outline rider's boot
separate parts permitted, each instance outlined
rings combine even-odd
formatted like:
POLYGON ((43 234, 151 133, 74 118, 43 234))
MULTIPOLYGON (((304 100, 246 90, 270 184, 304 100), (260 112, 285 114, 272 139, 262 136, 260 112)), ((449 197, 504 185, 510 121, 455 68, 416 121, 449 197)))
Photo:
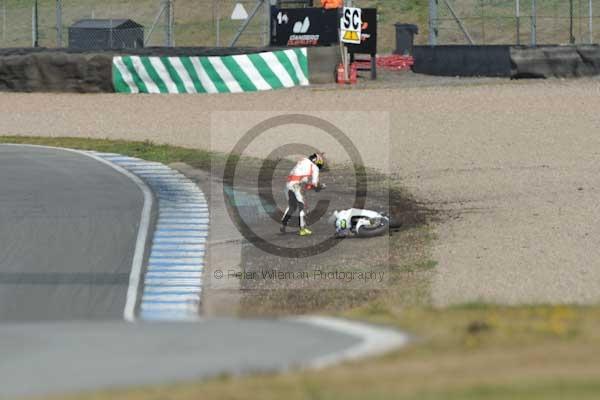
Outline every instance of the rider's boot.
POLYGON ((301 236, 307 236, 312 235, 312 231, 309 229, 305 227, 300 229, 299 234, 301 236))

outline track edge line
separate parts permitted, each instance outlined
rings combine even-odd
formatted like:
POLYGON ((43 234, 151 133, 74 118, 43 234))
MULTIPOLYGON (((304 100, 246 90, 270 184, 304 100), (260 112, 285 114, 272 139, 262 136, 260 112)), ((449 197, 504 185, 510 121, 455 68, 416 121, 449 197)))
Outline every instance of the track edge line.
POLYGON ((390 351, 406 346, 411 340, 409 334, 389 328, 372 325, 361 322, 338 318, 319 316, 305 316, 286 318, 287 320, 312 325, 319 328, 324 328, 360 339, 359 343, 340 351, 320 356, 300 365, 300 368, 313 369, 320 369, 341 363, 347 361, 351 361, 381 355, 390 351))
POLYGON ((143 264, 148 236, 150 227, 151 214, 153 203, 153 196, 149 187, 137 176, 126 169, 88 151, 61 147, 30 144, 2 143, 2 145, 17 146, 22 146, 62 150, 86 156, 104 164, 110 167, 131 179, 138 187, 142 191, 144 199, 134 253, 126 298, 126 302, 123 314, 125 320, 133 322, 137 319, 135 314, 138 297, 138 291, 143 270, 143 264))

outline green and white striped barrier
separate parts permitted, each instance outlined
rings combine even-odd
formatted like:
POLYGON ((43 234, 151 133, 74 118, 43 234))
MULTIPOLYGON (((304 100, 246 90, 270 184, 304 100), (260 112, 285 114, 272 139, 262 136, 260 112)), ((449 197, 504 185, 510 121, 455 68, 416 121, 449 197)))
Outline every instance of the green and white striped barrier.
POLYGON ((302 48, 252 54, 206 57, 166 57, 120 56, 114 57, 112 71, 115 91, 125 93, 219 93, 259 91, 308 85, 308 65, 306 48, 302 48))

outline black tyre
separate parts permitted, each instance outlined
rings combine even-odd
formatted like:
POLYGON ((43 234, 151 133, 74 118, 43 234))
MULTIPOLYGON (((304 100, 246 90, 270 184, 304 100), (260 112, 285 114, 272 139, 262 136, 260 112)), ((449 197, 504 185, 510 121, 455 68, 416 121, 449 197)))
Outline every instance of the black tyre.
POLYGON ((389 221, 386 219, 381 219, 379 225, 374 227, 361 226, 358 230, 356 236, 362 238, 368 238, 383 235, 389 233, 389 221))

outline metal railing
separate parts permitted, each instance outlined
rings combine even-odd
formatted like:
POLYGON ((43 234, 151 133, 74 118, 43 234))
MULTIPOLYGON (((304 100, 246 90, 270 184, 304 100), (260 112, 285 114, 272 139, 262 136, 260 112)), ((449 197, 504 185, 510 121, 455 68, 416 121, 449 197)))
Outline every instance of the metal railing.
POLYGON ((527 45, 548 44, 572 44, 595 43, 599 40, 594 26, 600 17, 600 0, 429 0, 429 44, 520 44, 527 45))
MULTIPOLYGON (((0 47, 27 47, 31 46, 62 47, 68 45, 68 28, 80 19, 130 19, 144 26, 144 46, 227 46, 233 43, 237 46, 260 46, 269 42, 269 6, 277 0, 131 0, 126 2, 119 0, 0 0, 0 47), (250 16, 255 10, 255 17, 248 21, 230 19, 232 12, 239 2, 250 16)), ((394 22, 416 23, 421 28, 416 43, 447 44, 541 44, 598 43, 600 31, 593 28, 600 17, 600 0, 423 0, 353 0, 353 4, 360 7, 377 6, 379 11, 378 42, 380 52, 391 51, 395 46, 394 22)), ((315 0, 314 4, 319 5, 320 1, 315 0)))

